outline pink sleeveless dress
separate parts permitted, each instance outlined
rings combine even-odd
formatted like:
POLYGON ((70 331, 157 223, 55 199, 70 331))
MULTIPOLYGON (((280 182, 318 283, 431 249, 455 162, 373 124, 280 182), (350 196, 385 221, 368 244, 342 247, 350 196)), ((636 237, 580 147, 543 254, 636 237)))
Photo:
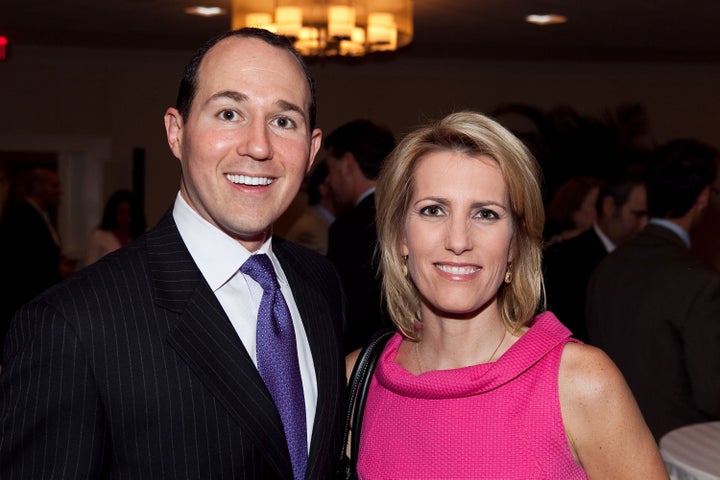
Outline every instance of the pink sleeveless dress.
POLYGON ((491 479, 495 480, 570 479, 587 479, 585 473, 572 456, 564 430, 560 409, 558 389, 559 362, 564 345, 571 340, 569 331, 548 311, 534 318, 529 330, 495 362, 452 370, 427 372, 416 377, 394 362, 402 338, 398 333, 391 338, 382 355, 372 381, 363 421, 358 467, 360 479, 491 479))

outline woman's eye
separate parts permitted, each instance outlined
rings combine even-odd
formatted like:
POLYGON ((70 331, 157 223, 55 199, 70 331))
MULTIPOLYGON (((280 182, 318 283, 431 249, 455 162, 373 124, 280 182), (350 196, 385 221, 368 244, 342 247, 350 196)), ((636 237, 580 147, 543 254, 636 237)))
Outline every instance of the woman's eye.
POLYGON ((289 118, 285 117, 279 117, 273 121, 274 124, 283 129, 290 129, 295 128, 295 122, 289 118))
POLYGON ((238 119, 238 115, 237 112, 230 110, 222 110, 219 115, 221 119, 229 121, 233 121, 238 119))
POLYGON ((478 218, 485 219, 498 219, 499 215, 495 212, 493 210, 485 209, 480 209, 476 215, 478 218))
POLYGON ((423 207, 420 211, 421 215, 434 216, 440 216, 444 213, 441 207, 436 205, 430 205, 432 206, 423 207))

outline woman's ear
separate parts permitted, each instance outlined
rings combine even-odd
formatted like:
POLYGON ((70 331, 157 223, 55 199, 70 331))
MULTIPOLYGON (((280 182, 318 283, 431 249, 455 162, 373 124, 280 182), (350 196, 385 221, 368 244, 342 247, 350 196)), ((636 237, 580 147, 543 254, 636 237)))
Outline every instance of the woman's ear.
POLYGON ((409 247, 408 249, 406 238, 404 234, 400 237, 399 242, 399 251, 400 255, 404 257, 409 255, 409 247))
POLYGON ((517 242, 515 234, 511 240, 510 246, 508 251, 508 255, 507 262, 508 266, 513 262, 517 255, 517 242))

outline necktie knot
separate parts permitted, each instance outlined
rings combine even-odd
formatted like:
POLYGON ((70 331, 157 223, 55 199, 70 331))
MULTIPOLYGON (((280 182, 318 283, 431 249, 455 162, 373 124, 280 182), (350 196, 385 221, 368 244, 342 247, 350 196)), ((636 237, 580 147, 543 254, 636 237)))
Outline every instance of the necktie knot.
POLYGON ((255 254, 250 256, 246 262, 241 267, 241 272, 249 276, 259 284, 265 292, 274 293, 279 287, 272 263, 268 256, 264 254, 255 254))

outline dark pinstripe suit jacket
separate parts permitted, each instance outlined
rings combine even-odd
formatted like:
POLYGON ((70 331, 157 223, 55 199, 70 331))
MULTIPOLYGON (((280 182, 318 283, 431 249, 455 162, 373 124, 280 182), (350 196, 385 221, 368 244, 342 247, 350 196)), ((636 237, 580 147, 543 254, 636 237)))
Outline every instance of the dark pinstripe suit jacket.
MULTIPOLYGON (((40 296, 20 310, 9 330, 0 380, 0 479, 46 479, 108 478, 119 479, 292 479, 291 463, 279 415, 249 355, 183 243, 170 213, 153 230, 131 245, 108 256, 40 296)), ((307 472, 307 479, 328 478, 339 446, 340 410, 344 398, 345 374, 341 348, 343 309, 341 291, 336 273, 324 258, 278 238, 273 247, 290 283, 308 335, 318 382, 318 400, 307 472)))

